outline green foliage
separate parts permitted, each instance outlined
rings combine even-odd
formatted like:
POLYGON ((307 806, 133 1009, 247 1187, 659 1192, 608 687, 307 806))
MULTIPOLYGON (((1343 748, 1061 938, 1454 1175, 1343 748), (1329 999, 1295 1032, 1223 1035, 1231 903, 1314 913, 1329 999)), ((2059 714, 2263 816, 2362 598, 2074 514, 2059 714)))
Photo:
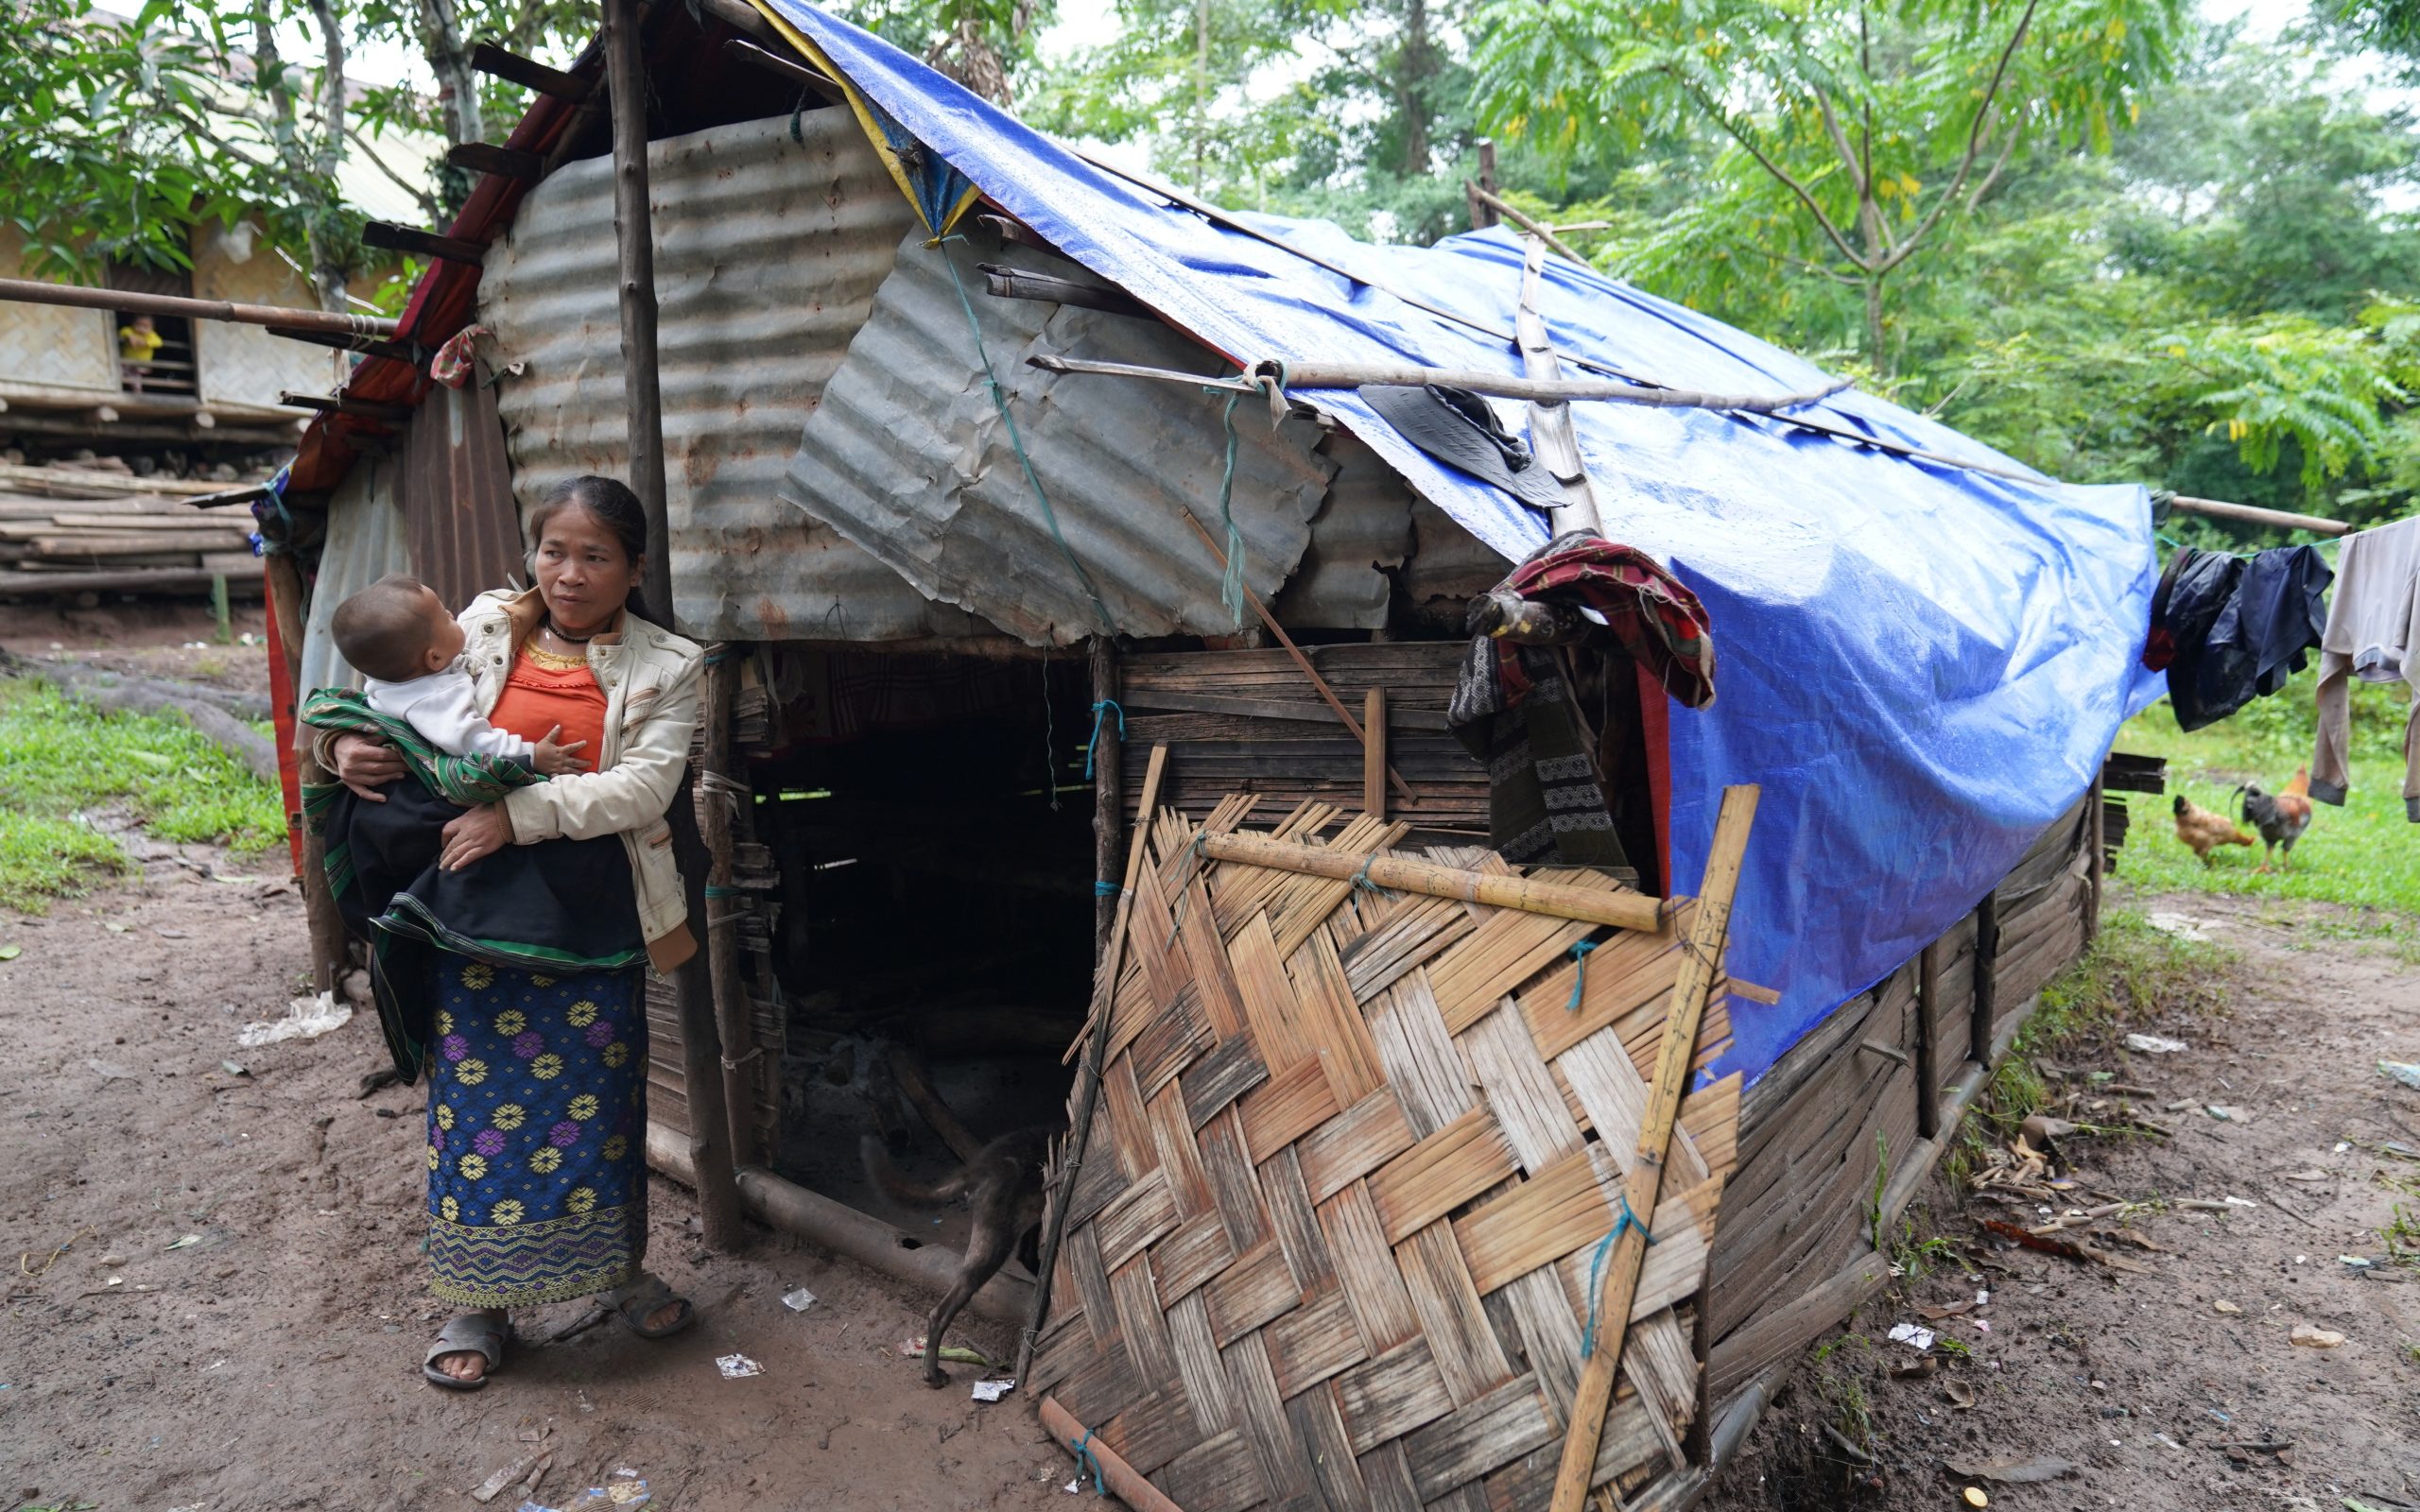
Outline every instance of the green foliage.
POLYGON ((177 718, 95 713, 37 681, 0 679, 0 907, 39 912, 47 897, 78 895, 92 876, 125 871, 129 864, 118 845, 81 817, 106 806, 120 806, 162 838, 180 843, 221 843, 245 855, 285 841, 283 802, 275 784, 262 782, 230 753, 177 718))

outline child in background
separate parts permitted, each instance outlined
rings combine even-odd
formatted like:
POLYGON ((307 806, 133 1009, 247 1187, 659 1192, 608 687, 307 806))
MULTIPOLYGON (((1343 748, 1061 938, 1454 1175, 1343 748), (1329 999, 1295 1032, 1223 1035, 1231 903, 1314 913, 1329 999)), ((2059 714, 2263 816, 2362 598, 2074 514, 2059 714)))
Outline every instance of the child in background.
POLYGON ((345 660, 366 677, 365 699, 376 713, 406 721, 436 748, 454 755, 480 754, 518 761, 547 776, 582 771, 586 765, 575 755, 587 742, 558 743, 559 726, 534 744, 497 729, 478 711, 472 676, 458 663, 465 645, 465 633, 431 589, 406 575, 391 575, 349 597, 335 610, 331 633, 345 660))
POLYGON ((157 332, 153 317, 145 315, 134 317, 130 324, 120 327, 117 334, 124 369, 125 383, 130 391, 142 392, 144 379, 150 371, 148 365, 156 356, 165 338, 157 332))

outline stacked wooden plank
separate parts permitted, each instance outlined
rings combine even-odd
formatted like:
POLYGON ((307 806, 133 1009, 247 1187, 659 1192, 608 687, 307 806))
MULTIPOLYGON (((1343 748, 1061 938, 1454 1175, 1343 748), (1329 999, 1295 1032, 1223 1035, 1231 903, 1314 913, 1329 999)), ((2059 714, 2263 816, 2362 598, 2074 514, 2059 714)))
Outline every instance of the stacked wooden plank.
MULTIPOLYGON (((1575 1388, 1593 1338, 1591 1262, 1614 1229, 1693 908, 1684 901, 1663 930, 1637 933, 1209 858, 1196 836, 1235 831, 1253 800, 1229 796, 1197 823, 1162 809, 1133 889, 1125 965, 1114 988, 1100 1102, 1072 1188, 1032 1383, 1185 1512, 1270 1507, 1526 1509, 1547 1507, 1575 1388)), ((1685 1462, 1684 1444, 1700 1414, 1702 1360, 1693 1341, 1718 1204, 1734 1161, 1740 1080, 1732 1074, 1688 1093, 1682 1108, 1593 1482, 1629 1497, 1685 1462)), ((1408 829, 1359 815, 1325 843, 1350 855, 1392 849, 1408 829)), ((1729 1044, 1728 982, 1718 977, 1696 1050, 1701 1067, 1729 1044)), ((1339 811, 1306 802, 1269 833, 1313 844, 1339 811)), ((1511 870, 1486 850, 1437 849, 1430 856, 1469 870, 1511 870)), ((1556 881, 1613 891, 1609 877, 1559 871, 1556 881)))
POLYGON ((68 469, 10 467, 0 482, 0 595, 207 587, 212 576, 225 576, 233 583, 256 584, 261 567, 251 552, 251 515, 240 507, 206 511, 191 507, 183 496, 218 488, 68 469))
MULTIPOLYGON (((1286 651, 1128 653, 1118 659, 1119 698, 1126 713, 1125 790, 1135 792, 1150 747, 1163 742, 1171 747, 1167 801, 1198 823, 1230 792, 1253 793, 1280 809, 1307 799, 1359 806, 1365 755, 1286 651)), ((1411 801, 1392 794, 1389 814, 1411 821, 1414 843, 1484 844, 1488 833, 1488 772, 1445 728, 1445 713, 1467 643, 1457 641, 1326 644, 1303 648, 1347 709, 1359 714, 1370 688, 1385 690, 1388 762, 1418 794, 1411 801)))

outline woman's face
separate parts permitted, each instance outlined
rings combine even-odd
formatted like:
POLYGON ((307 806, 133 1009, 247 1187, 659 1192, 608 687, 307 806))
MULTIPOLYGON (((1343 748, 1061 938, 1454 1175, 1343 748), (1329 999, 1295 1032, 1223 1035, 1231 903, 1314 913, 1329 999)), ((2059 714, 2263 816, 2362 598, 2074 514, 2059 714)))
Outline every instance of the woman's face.
POLYGON ((585 507, 575 502, 555 511, 545 523, 535 547, 533 567, 536 583, 558 630, 581 636, 606 627, 642 580, 644 560, 628 556, 616 536, 585 507))

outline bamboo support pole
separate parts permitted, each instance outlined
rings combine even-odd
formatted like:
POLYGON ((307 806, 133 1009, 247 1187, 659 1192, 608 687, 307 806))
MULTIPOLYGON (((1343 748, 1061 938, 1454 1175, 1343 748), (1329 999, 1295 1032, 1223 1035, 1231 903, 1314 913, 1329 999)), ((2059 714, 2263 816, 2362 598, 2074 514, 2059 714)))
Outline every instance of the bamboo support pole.
POLYGON ((2346 523, 2326 518, 2276 510, 2236 503, 2181 495, 2166 495, 2166 502, 2174 509, 2208 517, 2229 519, 2284 529, 2300 529, 2325 536, 2342 536, 2352 532, 2354 527, 2346 523))
MULTIPOLYGON (((1685 954, 1623 1196, 1632 1215, 1654 1213, 1673 1127, 1690 1074, 1701 1021, 1724 949, 1731 909, 1760 791, 1752 784, 1725 789, 1685 954)), ((1582 1512, 1590 1487, 1649 1237, 1641 1217, 1621 1227, 1607 1263, 1602 1292, 1591 1301, 1599 1331, 1576 1388, 1550 1504, 1551 1512, 1582 1512)))
POLYGON ((1110 890, 1123 838, 1122 769, 1123 751, 1122 714, 1115 706, 1120 692, 1116 644, 1112 637, 1098 635, 1091 640, 1090 677, 1095 712, 1095 732, 1090 753, 1095 787, 1095 875, 1096 883, 1095 956, 1097 963, 1108 947, 1120 894, 1110 890))
POLYGON ((393 337, 399 329, 397 321, 372 316, 137 293, 0 277, 0 301, 93 309, 127 315, 146 315, 308 331, 361 338, 393 337))
POLYGON ((1530 877, 1466 870, 1420 860, 1275 840, 1255 833, 1211 834, 1203 842, 1204 852, 1212 859, 1342 881, 1363 881, 1381 888, 1509 908, 1540 915, 1649 933, 1663 930, 1668 910, 1666 901, 1630 890, 1605 890, 1543 882, 1530 877))
POLYGON ((744 788, 732 776, 732 713, 736 683, 730 646, 711 647, 703 673, 701 783, 705 786, 700 819, 703 846, 709 859, 704 935, 715 1017, 717 1025, 725 1109, 734 1166, 763 1164, 765 1153, 757 1148, 752 1081, 757 1055, 749 997, 742 976, 739 936, 740 905, 735 894, 733 852, 735 806, 744 788))
POLYGON ((1387 743, 1385 693, 1383 688, 1374 686, 1366 692, 1363 715, 1364 735, 1363 787, 1364 811, 1374 817, 1384 819, 1386 814, 1387 743))
POLYGON ((1921 949, 1918 964, 1913 1068, 1917 1093, 1917 1130, 1920 1137, 1929 1139, 1939 1132, 1941 1094, 1936 1055, 1934 1016, 1939 1003, 1941 941, 1937 938, 1921 949))
POLYGON ((1087 1458, 1098 1470, 1103 1487, 1133 1512, 1184 1512, 1182 1508, 1133 1469, 1122 1457, 1103 1445, 1053 1397, 1046 1396, 1038 1408, 1041 1421, 1065 1450, 1077 1456, 1079 1481, 1085 1475, 1087 1458))
MULTIPOLYGON (((1600 512, 1579 445, 1568 404, 1533 402, 1529 405, 1530 427, 1539 458, 1561 486, 1565 503, 1552 512, 1552 529, 1557 536, 1576 529, 1594 532, 1601 528, 1600 512)), ((1561 367, 1541 312, 1539 297, 1544 280, 1545 238, 1528 238, 1516 327, 1526 376, 1545 384, 1561 381, 1561 367)))
MULTIPOLYGON (((337 988, 347 960, 347 931, 325 874, 325 840, 304 825, 300 883, 302 892, 315 992, 337 988)), ((299 566, 292 555, 277 551, 263 559, 269 610, 276 615, 285 663, 283 673, 292 685, 298 705, 307 691, 301 686, 304 627, 303 593, 299 566)), ((313 744, 307 736, 299 741, 296 755, 298 780, 307 787, 329 781, 313 753, 313 744)))
MULTIPOLYGON (((1367 736, 1361 724, 1340 700, 1333 689, 1254 592, 1246 586, 1242 593, 1267 628, 1313 684, 1315 690, 1332 711, 1357 744, 1366 744, 1367 736)), ((1224 571, 1228 560, 1221 547, 1199 519, 1181 506, 1179 510, 1224 571)), ((1386 774, 1400 796, 1408 802, 1418 801, 1419 794, 1390 766, 1386 774)))
POLYGON ((1610 379, 1561 379, 1546 381, 1486 370, 1442 369, 1402 365, 1309 361, 1287 363, 1285 382, 1288 388, 1357 388, 1365 385, 1456 387, 1493 396, 1546 402, 1612 401, 1655 407, 1733 410, 1747 413, 1772 413, 1810 404, 1853 387, 1850 379, 1839 379, 1808 391, 1777 395, 1720 394, 1675 388, 1651 387, 1610 379))
POLYGON ((1160 743, 1151 748, 1134 821, 1109 944, 1098 969, 1082 1057, 1078 1069, 1067 1143, 1046 1198, 1032 1309, 1019 1339, 1015 1376, 1022 1381, 1029 1374, 1033 1349, 1047 1317, 1052 1273, 1066 1224, 1066 1205, 1079 1176, 1098 1096, 1132 903, 1132 889, 1147 858, 1147 841, 1168 756, 1168 746, 1160 743))
POLYGON ((1540 238, 1547 248, 1576 264, 1588 267, 1587 260, 1560 239, 1553 229, 1521 212, 1496 195, 1473 180, 1465 180, 1466 193, 1477 202, 1540 238))
MULTIPOLYGON (((650 213, 648 186, 646 91, 637 0, 605 0, 604 35, 611 113, 621 339, 627 417, 629 480, 643 505, 648 528, 643 584, 649 608, 669 621, 672 604, 650 213)), ((722 1068, 723 1056, 708 961, 699 954, 677 970, 674 984, 683 1039, 683 1071, 700 1218, 707 1247, 728 1253, 740 1247, 745 1239, 734 1170, 722 1068)), ((703 879, 709 866, 689 782, 684 780, 667 816, 676 861, 685 878, 703 879)), ((690 881, 690 918, 702 922, 705 917, 701 881, 690 881)))

